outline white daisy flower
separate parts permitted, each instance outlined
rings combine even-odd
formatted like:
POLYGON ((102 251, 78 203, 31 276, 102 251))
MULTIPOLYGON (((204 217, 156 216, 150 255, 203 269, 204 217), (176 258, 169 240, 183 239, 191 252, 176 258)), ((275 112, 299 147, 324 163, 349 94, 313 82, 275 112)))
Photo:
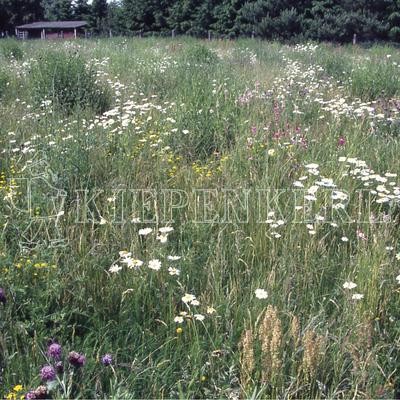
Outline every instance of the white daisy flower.
POLYGON ((353 282, 349 281, 347 281, 343 284, 343 288, 346 289, 353 289, 358 286, 357 285, 357 284, 353 282))
POLYGON ((117 264, 115 264, 111 266, 108 271, 111 273, 117 273, 123 268, 117 264))
POLYGON ((161 234, 157 236, 156 239, 160 241, 160 243, 166 243, 168 240, 168 235, 166 234, 161 234))
POLYGON ((126 259, 121 261, 124 263, 126 263, 128 268, 132 269, 141 267, 143 265, 143 261, 142 261, 138 259, 126 258, 126 259))
POLYGON ((149 261, 148 268, 153 269, 151 270, 156 270, 156 271, 160 270, 161 266, 161 261, 157 259, 153 259, 149 261))
POLYGON ((139 229, 138 234, 142 236, 146 236, 152 232, 152 228, 142 228, 144 229, 139 229))
POLYGON ((182 298, 181 300, 185 303, 188 304, 188 303, 192 303, 196 298, 197 297, 191 294, 186 293, 182 298))
POLYGON ((256 297, 260 299, 266 299, 268 296, 268 294, 266 290, 262 289, 258 288, 260 289, 256 289, 255 292, 254 291, 256 297))
POLYGON ((170 267, 169 266, 168 271, 171 276, 175 276, 173 275, 179 276, 180 274, 180 270, 176 268, 170 267))
POLYGON ((175 229, 172 227, 161 227, 160 229, 159 227, 159 232, 162 234, 167 234, 173 231, 175 229))

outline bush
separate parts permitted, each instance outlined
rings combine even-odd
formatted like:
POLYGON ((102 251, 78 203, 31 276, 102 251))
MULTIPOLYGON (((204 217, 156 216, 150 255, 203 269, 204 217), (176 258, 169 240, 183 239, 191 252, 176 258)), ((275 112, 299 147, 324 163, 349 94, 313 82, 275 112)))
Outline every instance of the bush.
POLYGON ((204 45, 199 45, 195 44, 197 45, 191 46, 187 49, 184 55, 185 61, 191 64, 214 64, 218 62, 218 56, 211 50, 204 45))
POLYGON ((1 52, 6 59, 11 59, 13 58, 17 60, 21 60, 23 57, 23 52, 19 44, 16 40, 4 40, 2 44, 1 45, 1 52))
POLYGON ((42 54, 34 65, 31 70, 30 79, 34 98, 36 102, 40 104, 45 100, 51 100, 53 105, 58 109, 63 111, 69 114, 78 108, 82 109, 89 108, 97 113, 101 113, 105 111, 110 107, 111 101, 111 96, 110 89, 106 86, 97 82, 96 77, 96 72, 92 67, 88 67, 82 57, 76 53, 67 53, 59 51, 50 51, 42 54))
POLYGON ((5 71, 1 69, 0 70, 0 98, 3 96, 7 88, 9 81, 8 77, 5 71))
POLYGON ((350 91, 353 96, 361 98, 362 100, 371 101, 380 98, 390 98, 399 94, 400 92, 400 78, 397 71, 397 68, 390 63, 374 60, 363 66, 355 68, 350 74, 351 80, 350 91))

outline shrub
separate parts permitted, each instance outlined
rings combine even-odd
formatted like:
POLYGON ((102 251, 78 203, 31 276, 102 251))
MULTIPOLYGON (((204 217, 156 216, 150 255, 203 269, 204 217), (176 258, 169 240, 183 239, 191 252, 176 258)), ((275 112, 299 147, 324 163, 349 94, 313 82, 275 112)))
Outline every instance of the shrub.
POLYGON ((23 57, 23 50, 22 50, 20 45, 19 44, 16 40, 4 40, 1 45, 1 52, 6 59, 11 59, 13 58, 17 60, 21 60, 23 57))
POLYGON ((375 100, 379 98, 390 98, 399 94, 400 92, 400 79, 396 68, 392 64, 384 61, 372 61, 367 64, 356 68, 350 73, 351 81, 350 91, 352 95, 367 101, 375 100))
POLYGON ((111 103, 111 95, 109 87, 96 81, 96 72, 91 66, 87 66, 83 58, 78 53, 67 53, 59 51, 49 51, 42 54, 33 66, 31 70, 30 79, 34 98, 38 104, 45 100, 51 100, 53 104, 56 108, 69 114, 76 109, 82 109, 89 108, 98 113, 102 113, 108 109, 111 103))
POLYGON ((191 46, 187 49, 184 56, 185 61, 191 64, 214 64, 218 62, 218 56, 211 50, 204 45, 197 44, 193 46, 191 46))
POLYGON ((0 69, 0 98, 3 96, 6 90, 7 86, 9 82, 9 80, 7 74, 4 70, 0 69))

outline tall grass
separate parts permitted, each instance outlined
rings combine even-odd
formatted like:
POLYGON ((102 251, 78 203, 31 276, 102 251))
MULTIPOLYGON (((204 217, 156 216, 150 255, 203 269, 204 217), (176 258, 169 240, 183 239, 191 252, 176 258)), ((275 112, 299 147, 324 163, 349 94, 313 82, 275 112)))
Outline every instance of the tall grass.
POLYGON ((62 42, 30 41, 24 45, 25 57, 9 75, 22 87, 0 106, 0 284, 7 302, 0 301, 0 396, 13 398, 39 387, 41 366, 55 363, 46 352, 50 340, 63 345, 63 369, 55 383, 47 384, 53 398, 394 398, 400 385, 396 373, 399 363, 399 261, 398 203, 376 203, 379 194, 360 200, 357 190, 370 189, 395 196, 399 172, 399 137, 394 134, 399 116, 395 109, 398 51, 390 48, 295 47, 257 41, 202 42, 189 39, 115 39, 110 40, 62 42), (350 196, 344 210, 324 206, 324 178, 332 178, 336 189, 350 196), (293 190, 301 182, 306 190, 321 185, 316 199, 300 218, 293 190), (365 101, 384 97, 387 103, 367 103, 374 112, 358 115, 357 96, 365 101), (68 364, 69 351, 84 353, 87 361, 80 369, 68 364), (175 189, 171 210, 161 190, 175 189), (102 365, 102 355, 112 354, 112 366, 102 365), (159 228, 173 226, 166 240, 159 228), (139 235, 139 228, 153 228, 151 233, 139 235), (266 290, 265 298, 256 297, 257 289, 266 290), (195 295, 200 304, 188 300, 187 294, 195 295), (372 215, 382 223, 367 223, 372 215), (134 189, 147 189, 143 198, 134 189), (333 212, 334 220, 320 220, 333 212), (108 86, 112 99, 101 91, 108 86), (394 221, 383 223, 385 213, 394 221), (84 208, 86 189, 89 208, 84 208), (57 108, 42 102, 50 99, 57 108), (24 201, 30 192, 33 203, 24 201), (308 164, 318 163, 317 172, 308 164), (246 189, 250 195, 245 209, 246 189))
POLYGON ((31 90, 34 100, 39 104, 48 101, 52 102, 55 107, 67 113, 71 113, 77 108, 82 108, 89 107, 96 112, 101 113, 105 111, 110 107, 111 99, 111 95, 105 84, 100 85, 96 80, 96 73, 92 66, 86 66, 85 61, 78 53, 58 51, 48 51, 39 55, 38 59, 33 65, 29 73, 30 77, 31 90))

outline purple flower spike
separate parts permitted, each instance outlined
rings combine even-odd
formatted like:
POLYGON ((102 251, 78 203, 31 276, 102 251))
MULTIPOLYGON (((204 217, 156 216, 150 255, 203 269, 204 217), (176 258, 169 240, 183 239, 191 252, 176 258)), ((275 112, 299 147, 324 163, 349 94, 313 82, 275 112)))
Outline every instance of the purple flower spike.
POLYGON ((47 354, 50 358, 52 358, 56 360, 60 360, 61 358, 62 353, 62 349, 61 345, 55 342, 56 343, 53 343, 48 347, 47 354))
POLYGON ((73 351, 69 353, 68 359, 71 365, 78 368, 83 366, 86 362, 86 358, 85 355, 79 353, 74 351, 73 351))
POLYGON ((0 288, 0 303, 6 304, 7 301, 4 289, 2 288, 0 288))
POLYGON ((56 372, 54 368, 50 365, 46 365, 41 369, 40 374, 41 378, 43 382, 54 381, 56 377, 56 372))
POLYGON ((108 366, 112 364, 113 362, 113 360, 112 355, 107 353, 103 356, 101 361, 104 366, 108 366))

